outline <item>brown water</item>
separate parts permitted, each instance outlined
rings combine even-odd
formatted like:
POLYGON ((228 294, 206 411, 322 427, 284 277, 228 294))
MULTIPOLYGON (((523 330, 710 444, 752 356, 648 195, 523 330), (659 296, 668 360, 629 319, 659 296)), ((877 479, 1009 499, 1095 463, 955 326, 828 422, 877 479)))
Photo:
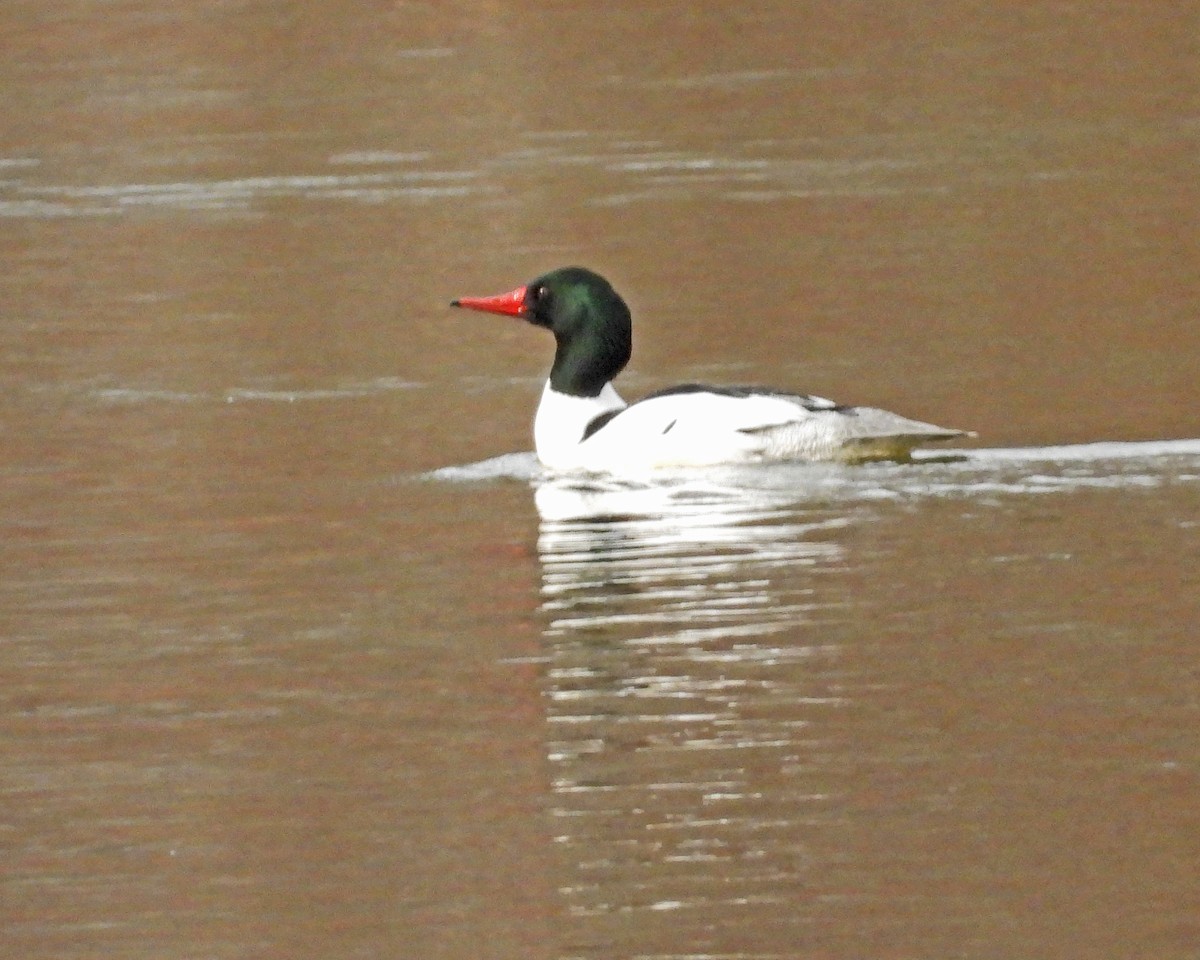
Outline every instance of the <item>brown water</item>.
POLYGON ((0 564, 0 953, 23 958, 879 958, 1190 957, 1200 956, 1200 453, 1196 359, 1200 354, 1200 59, 1195 5, 663 3, 111 3, 7 1, 1 10, 0 245, 0 564), (571 261, 607 273, 634 304, 639 333, 628 393, 695 378, 774 383, 979 431, 966 461, 677 477, 649 489, 582 489, 534 478, 525 450, 549 345, 524 325, 447 310, 451 296, 498 291, 571 261), (1176 442, 1040 449, 1109 440, 1176 442))

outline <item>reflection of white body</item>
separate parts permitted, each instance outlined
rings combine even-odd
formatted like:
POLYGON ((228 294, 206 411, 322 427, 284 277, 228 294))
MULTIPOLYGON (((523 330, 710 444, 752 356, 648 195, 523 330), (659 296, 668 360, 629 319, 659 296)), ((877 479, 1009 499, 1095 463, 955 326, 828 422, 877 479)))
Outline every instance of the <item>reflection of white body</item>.
MULTIPOLYGON (((709 911, 729 902, 736 911, 763 893, 764 860, 756 853, 770 843, 786 851, 781 867, 768 863, 770 885, 784 884, 783 899, 806 882, 807 860, 793 856, 823 811, 832 812, 825 787, 814 789, 806 771, 830 754, 824 721, 849 701, 847 668, 829 628, 856 579, 847 576, 841 536, 849 522, 838 506, 798 503, 794 489, 769 487, 769 468, 723 467, 656 472, 650 483, 593 474, 544 473, 535 479, 542 586, 540 613, 544 628, 538 652, 551 795, 546 804, 557 850, 567 867, 559 889, 573 916, 612 916, 615 904, 631 903, 640 911, 709 911)), ((814 473, 847 470, 839 465, 805 465, 814 473)))
POLYGON ((665 482, 625 483, 603 478, 583 480, 561 475, 541 480, 534 494, 541 522, 538 544, 543 573, 543 609, 551 615, 549 635, 569 634, 621 621, 635 632, 625 642, 652 645, 771 634, 807 617, 810 600, 774 595, 768 570, 837 562, 842 548, 829 535, 850 523, 846 517, 826 509, 797 509, 795 492, 784 487, 746 487, 735 474, 680 472, 665 482))

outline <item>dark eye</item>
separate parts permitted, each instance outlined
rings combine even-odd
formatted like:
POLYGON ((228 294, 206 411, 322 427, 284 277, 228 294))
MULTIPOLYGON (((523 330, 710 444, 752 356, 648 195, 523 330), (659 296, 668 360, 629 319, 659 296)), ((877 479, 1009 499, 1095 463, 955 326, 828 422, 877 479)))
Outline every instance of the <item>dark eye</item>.
POLYGON ((527 316, 536 317, 543 316, 550 300, 550 292, 545 285, 537 285, 527 287, 524 303, 524 309, 527 316))
POLYGON ((535 325, 549 328, 551 324, 549 311, 552 295, 547 286, 543 284, 531 284, 526 287, 522 311, 522 316, 535 325))

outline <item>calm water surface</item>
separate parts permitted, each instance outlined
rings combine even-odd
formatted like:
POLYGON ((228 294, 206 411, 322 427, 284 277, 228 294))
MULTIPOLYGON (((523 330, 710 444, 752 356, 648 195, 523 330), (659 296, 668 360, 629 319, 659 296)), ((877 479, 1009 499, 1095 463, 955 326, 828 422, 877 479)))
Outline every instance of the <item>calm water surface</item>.
POLYGON ((879 958, 1182 957, 1200 956, 1200 532, 1198 80, 1193 9, 1161 3, 1095 10, 1050 0, 1020 6, 631 3, 37 3, 14 0, 0 11, 5 122, 0 129, 0 743, 0 915, 7 952, 25 958, 879 958), (971 449, 902 466, 701 472, 648 484, 569 483, 541 476, 525 451, 550 345, 526 326, 448 310, 452 296, 505 289, 570 261, 601 269, 628 295, 638 322, 630 395, 687 379, 774 383, 979 431, 971 449))

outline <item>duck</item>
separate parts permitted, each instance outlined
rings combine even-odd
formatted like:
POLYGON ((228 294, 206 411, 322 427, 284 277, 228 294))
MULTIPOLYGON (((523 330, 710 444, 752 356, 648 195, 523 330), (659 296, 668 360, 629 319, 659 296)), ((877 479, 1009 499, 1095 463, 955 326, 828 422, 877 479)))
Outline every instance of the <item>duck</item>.
POLYGON ((580 266, 556 268, 521 286, 497 295, 455 298, 450 306, 518 318, 552 333, 555 343, 554 359, 535 413, 533 435, 537 459, 550 471, 618 474, 662 469, 793 462, 911 460, 913 450, 922 444, 972 436, 968 431, 941 427, 872 407, 843 405, 823 397, 758 386, 728 386, 685 383, 658 390, 628 404, 612 385, 632 355, 632 316, 628 305, 604 276, 580 266))

